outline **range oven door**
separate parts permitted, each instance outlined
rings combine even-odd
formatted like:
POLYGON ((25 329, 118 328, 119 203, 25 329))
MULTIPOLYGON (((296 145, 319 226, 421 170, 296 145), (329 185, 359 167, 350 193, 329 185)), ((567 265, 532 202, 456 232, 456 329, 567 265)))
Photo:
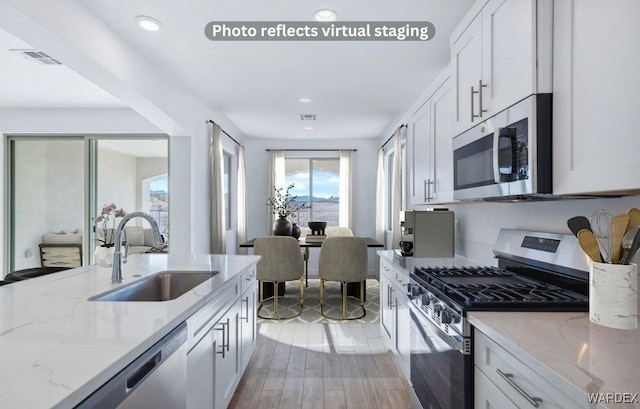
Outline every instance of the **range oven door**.
POLYGON ((410 377, 415 392, 421 404, 424 409, 473 409, 473 403, 473 376, 473 362, 470 354, 465 355, 462 351, 462 343, 453 339, 429 320, 415 303, 411 301, 411 334, 410 377))

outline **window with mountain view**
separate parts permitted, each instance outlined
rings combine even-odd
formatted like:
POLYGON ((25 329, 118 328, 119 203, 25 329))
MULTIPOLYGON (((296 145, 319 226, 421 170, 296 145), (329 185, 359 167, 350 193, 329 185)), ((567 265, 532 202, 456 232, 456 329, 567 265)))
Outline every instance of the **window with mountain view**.
POLYGON ((340 163, 339 158, 285 158, 285 177, 286 185, 294 184, 294 188, 289 192, 296 197, 295 204, 304 204, 306 207, 290 217, 291 221, 302 227, 308 227, 308 221, 326 221, 328 226, 339 226, 339 197, 340 163))

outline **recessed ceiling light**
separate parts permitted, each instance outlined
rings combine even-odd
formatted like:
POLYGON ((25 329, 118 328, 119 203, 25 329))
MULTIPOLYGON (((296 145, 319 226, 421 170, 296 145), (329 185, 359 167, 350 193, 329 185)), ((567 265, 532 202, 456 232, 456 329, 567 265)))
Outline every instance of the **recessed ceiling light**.
POLYGON ((314 128, 310 126, 306 126, 305 125, 304 130, 310 131, 314 130, 314 128))
POLYGON ((320 9, 313 14, 313 16, 316 21, 323 22, 327 22, 336 21, 337 19, 337 14, 335 11, 328 9, 320 9))
POLYGON ((298 99, 299 102, 304 103, 310 103, 312 102, 311 98, 307 97, 302 97, 298 99))
POLYGON ((151 17, 145 16, 137 16, 135 19, 139 26, 144 29, 150 31, 158 31, 162 27, 162 23, 159 21, 151 17))

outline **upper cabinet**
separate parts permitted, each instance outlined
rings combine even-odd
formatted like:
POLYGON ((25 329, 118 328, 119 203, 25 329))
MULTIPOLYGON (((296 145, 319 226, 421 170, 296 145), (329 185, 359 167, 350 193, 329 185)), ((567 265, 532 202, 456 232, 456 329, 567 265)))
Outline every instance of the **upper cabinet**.
POLYGON ((451 48, 455 103, 454 104, 454 133, 458 134, 533 93, 551 92, 553 2, 549 0, 480 0, 472 8, 451 38, 451 48))
POLYGON ((640 64, 640 47, 636 44, 640 34, 637 18, 640 14, 640 3, 636 0, 621 0, 613 2, 604 2, 596 0, 564 0, 555 2, 554 17, 554 60, 553 67, 554 85, 553 89, 554 193, 561 194, 636 191, 640 188, 638 173, 640 166, 640 138, 638 134, 640 127, 638 96, 640 81, 637 69, 640 64))
POLYGON ((419 101, 423 103, 412 113, 409 120, 407 136, 407 198, 410 205, 415 205, 448 202, 453 200, 453 155, 451 142, 453 135, 453 95, 448 68, 419 101))

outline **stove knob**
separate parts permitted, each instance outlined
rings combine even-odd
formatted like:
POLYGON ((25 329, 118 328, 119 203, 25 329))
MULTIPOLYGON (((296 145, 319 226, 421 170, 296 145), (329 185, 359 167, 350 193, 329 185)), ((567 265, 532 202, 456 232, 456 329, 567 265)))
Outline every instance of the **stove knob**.
POLYGON ((452 322, 452 314, 447 310, 443 309, 440 313, 440 319, 441 323, 446 324, 448 324, 452 322))
POLYGON ((443 310, 441 305, 439 304, 437 304, 433 309, 434 313, 436 316, 440 316, 440 315, 442 311, 443 310))
POLYGON ((422 305, 428 306, 431 302, 431 297, 427 294, 422 294, 421 299, 422 305))

